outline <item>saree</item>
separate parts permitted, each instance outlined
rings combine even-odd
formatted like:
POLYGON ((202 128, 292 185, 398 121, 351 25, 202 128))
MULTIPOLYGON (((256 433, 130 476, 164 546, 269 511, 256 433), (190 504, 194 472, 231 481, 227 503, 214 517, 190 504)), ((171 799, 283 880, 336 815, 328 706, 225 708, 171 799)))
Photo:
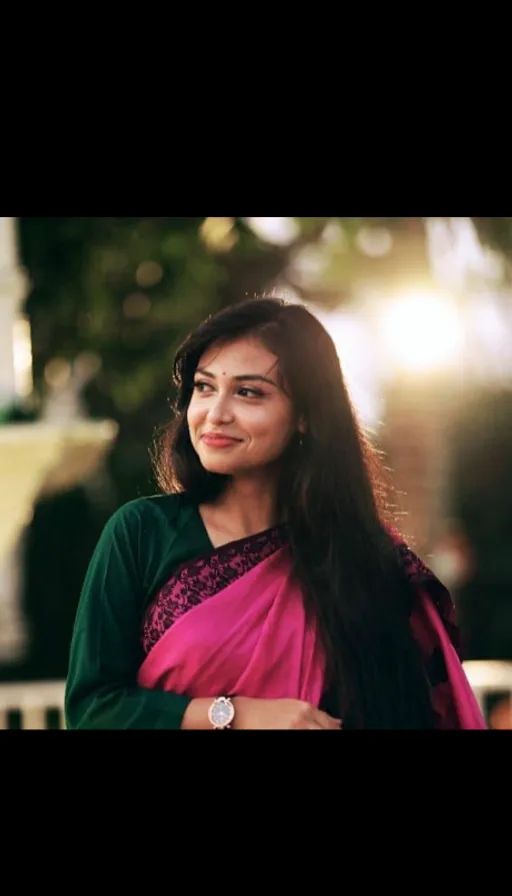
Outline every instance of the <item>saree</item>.
MULTIPOLYGON (((141 636, 144 658, 138 673, 138 685, 144 688, 165 690, 195 698, 214 698, 224 694, 265 699, 298 699, 320 708, 326 689, 326 664, 316 621, 306 612, 300 585, 294 576, 291 552, 284 527, 275 527, 257 535, 235 541, 182 564, 151 602, 144 616, 141 636)), ((437 729, 485 729, 485 723, 462 666, 457 629, 450 595, 433 574, 399 539, 394 536, 399 564, 413 586, 414 599, 410 617, 411 631, 419 647, 430 685, 437 729)))

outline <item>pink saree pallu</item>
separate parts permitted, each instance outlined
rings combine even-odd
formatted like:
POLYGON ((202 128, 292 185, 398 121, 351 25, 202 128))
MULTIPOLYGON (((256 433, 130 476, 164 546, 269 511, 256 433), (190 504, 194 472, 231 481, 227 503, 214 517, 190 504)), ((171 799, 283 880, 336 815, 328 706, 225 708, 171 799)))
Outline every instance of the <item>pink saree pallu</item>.
POLYGON ((289 549, 282 547, 221 590, 179 616, 154 644, 139 671, 138 684, 148 689, 157 688, 194 697, 217 697, 220 693, 267 699, 294 698, 319 706, 324 688, 324 664, 315 625, 307 620, 300 588, 292 576, 289 549))
MULTIPOLYGON (((420 593, 420 605, 411 618, 413 632, 418 632, 423 627, 429 635, 437 640, 438 646, 435 650, 440 658, 444 671, 443 679, 433 690, 433 701, 439 721, 438 727, 463 730, 488 730, 480 707, 468 680, 456 650, 451 641, 440 617, 428 594, 420 593)), ((421 641, 425 639, 417 638, 421 641)))
POLYGON ((460 634, 456 621, 455 607, 447 588, 398 535, 392 533, 403 570, 414 590, 414 599, 410 620, 412 634, 419 647, 431 687, 431 698, 436 716, 436 728, 440 730, 487 730, 487 726, 479 705, 464 671, 460 643, 460 634))

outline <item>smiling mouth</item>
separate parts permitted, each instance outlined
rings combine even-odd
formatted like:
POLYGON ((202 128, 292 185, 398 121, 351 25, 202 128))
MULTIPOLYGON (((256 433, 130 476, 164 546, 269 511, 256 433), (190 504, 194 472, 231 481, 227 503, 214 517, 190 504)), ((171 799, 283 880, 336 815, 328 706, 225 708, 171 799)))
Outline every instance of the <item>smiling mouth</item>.
POLYGON ((209 434, 202 435, 202 441, 209 446, 219 448, 231 447, 241 442, 241 440, 226 436, 209 434))

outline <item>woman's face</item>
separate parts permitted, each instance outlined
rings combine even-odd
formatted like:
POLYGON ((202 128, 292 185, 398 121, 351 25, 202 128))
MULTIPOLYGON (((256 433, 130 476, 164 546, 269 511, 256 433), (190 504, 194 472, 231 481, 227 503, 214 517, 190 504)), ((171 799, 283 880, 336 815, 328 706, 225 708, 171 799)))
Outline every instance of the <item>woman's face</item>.
POLYGON ((298 428, 291 400, 280 385, 278 358, 256 338, 246 337, 227 344, 210 347, 200 359, 194 380, 195 384, 187 415, 191 441, 204 468, 210 472, 238 477, 258 472, 271 465, 281 456, 298 428))

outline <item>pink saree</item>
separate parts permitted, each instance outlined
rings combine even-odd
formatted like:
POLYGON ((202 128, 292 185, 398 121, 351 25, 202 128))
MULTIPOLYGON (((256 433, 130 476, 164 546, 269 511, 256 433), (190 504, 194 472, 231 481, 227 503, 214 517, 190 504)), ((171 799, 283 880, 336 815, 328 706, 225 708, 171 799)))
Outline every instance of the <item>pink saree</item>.
POLYGON ((291 577, 287 547, 281 547, 241 577, 179 617, 151 649, 139 672, 139 685, 149 688, 156 687, 195 697, 215 697, 222 693, 264 698, 296 698, 318 705, 323 691, 323 663, 314 627, 306 622, 300 590, 291 577))
MULTIPOLYGON (((142 637, 145 657, 138 674, 138 683, 143 688, 166 690, 192 697, 214 697, 225 694, 272 699, 296 698, 320 707, 325 690, 325 663, 315 622, 306 616, 300 588, 293 575, 290 554, 283 529, 274 529, 254 537, 225 545, 206 556, 183 564, 151 603, 145 616, 142 637)), ((409 552, 401 555, 405 571, 412 578, 420 572, 423 577, 421 584, 415 582, 418 599, 411 617, 412 631, 419 644, 432 687, 432 697, 439 728, 464 729, 486 728, 477 703, 467 681, 452 638, 455 631, 448 616, 443 620, 444 604, 437 606, 429 590, 433 575, 409 552)))

